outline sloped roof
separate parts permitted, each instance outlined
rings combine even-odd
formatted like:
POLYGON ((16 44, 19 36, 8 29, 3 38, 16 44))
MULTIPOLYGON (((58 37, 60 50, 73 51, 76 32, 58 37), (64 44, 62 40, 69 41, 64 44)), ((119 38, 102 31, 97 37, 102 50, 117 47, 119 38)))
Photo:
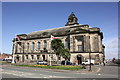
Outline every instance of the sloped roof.
POLYGON ((30 38, 35 38, 40 37, 38 38, 46 37, 50 37, 51 35, 56 36, 63 35, 67 35, 70 29, 69 27, 60 27, 62 28, 57 28, 45 30, 33 32, 28 34, 27 35, 28 40, 30 38))
POLYGON ((60 27, 62 28, 57 28, 45 30, 33 32, 26 35, 29 36, 36 35, 45 34, 53 34, 54 35, 56 33, 60 33, 58 32, 62 33, 65 32, 71 28, 68 27, 60 27))
POLYGON ((26 34, 22 34, 18 35, 21 40, 24 39, 24 40, 27 39, 41 38, 48 38, 52 35, 57 37, 58 36, 67 36, 69 34, 83 33, 86 33, 90 31, 91 32, 98 31, 99 33, 99 28, 89 28, 89 25, 71 25, 73 26, 68 26, 57 28, 49 29, 40 31, 36 31, 31 33, 26 34), (75 29, 72 29, 73 28, 75 29))

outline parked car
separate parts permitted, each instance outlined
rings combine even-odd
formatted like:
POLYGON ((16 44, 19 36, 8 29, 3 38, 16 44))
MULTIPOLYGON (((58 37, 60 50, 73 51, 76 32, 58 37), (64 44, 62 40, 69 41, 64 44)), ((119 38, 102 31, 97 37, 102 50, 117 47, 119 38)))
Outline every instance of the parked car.
POLYGON ((0 61, 5 61, 2 59, 0 59, 0 61))
POLYGON ((9 63, 13 62, 12 61, 12 59, 5 60, 9 63))
MULTIPOLYGON (((66 65, 71 65, 73 64, 69 61, 66 61, 66 65)), ((63 61, 62 60, 61 65, 65 65, 65 61, 63 61)))
POLYGON ((45 61, 37 61, 37 64, 40 64, 47 65, 47 62, 45 61))
POLYGON ((113 61, 115 62, 113 63, 120 64, 120 59, 117 59, 113 61))
MULTIPOLYGON (((82 61, 82 65, 85 65, 86 63, 86 65, 89 64, 90 64, 90 60, 89 59, 85 60, 83 63, 82 61)), ((91 64, 94 65, 95 63, 94 64, 94 60, 91 59, 91 64)))

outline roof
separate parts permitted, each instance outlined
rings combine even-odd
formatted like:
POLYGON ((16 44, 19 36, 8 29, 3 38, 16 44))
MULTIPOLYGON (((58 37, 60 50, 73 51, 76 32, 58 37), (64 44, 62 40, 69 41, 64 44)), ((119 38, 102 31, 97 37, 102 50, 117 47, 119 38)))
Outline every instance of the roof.
POLYGON ((89 25, 71 25, 73 26, 68 26, 57 28, 49 29, 40 31, 36 31, 31 33, 26 34, 22 34, 18 35, 20 39, 25 39, 23 40, 27 39, 40 38, 48 38, 52 35, 57 37, 58 36, 66 36, 70 34, 82 33, 86 33, 90 31, 91 32, 99 31, 99 28, 89 28, 89 25))
POLYGON ((56 36, 60 36, 67 35, 74 32, 74 31, 70 29, 76 27, 77 27, 75 31, 76 31, 78 27, 79 29, 79 31, 86 31, 86 29, 79 28, 86 25, 75 25, 77 26, 72 27, 74 26, 68 26, 57 28, 45 30, 40 31, 36 31, 28 34, 23 34, 17 35, 22 39, 26 39, 37 38, 41 38, 50 37, 51 35, 56 36))
POLYGON ((76 17, 74 13, 72 12, 68 18, 76 17))
POLYGON ((41 35, 39 34, 43 35, 46 34, 44 35, 51 34, 55 35, 55 33, 60 34, 62 31, 62 33, 65 32, 71 28, 68 27, 62 27, 58 28, 50 29, 39 31, 38 31, 27 34, 27 36, 37 35, 41 35))

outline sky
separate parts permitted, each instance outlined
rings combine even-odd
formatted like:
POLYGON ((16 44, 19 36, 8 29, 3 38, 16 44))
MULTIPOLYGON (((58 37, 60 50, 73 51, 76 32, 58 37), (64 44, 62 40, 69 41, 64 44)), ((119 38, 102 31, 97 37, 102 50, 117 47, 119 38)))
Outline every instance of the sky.
POLYGON ((3 2, 2 5, 2 52, 11 54, 12 52, 12 39, 18 34, 25 34, 37 31, 54 28, 63 27, 64 27, 68 19, 68 16, 72 13, 70 12, 74 12, 74 13, 78 19, 78 23, 81 24, 87 24, 91 27, 96 27, 100 28, 101 32, 103 32, 104 40, 103 38, 103 43, 105 46, 105 53, 106 59, 111 59, 114 57, 116 58, 118 55, 118 3, 116 2, 3 2))

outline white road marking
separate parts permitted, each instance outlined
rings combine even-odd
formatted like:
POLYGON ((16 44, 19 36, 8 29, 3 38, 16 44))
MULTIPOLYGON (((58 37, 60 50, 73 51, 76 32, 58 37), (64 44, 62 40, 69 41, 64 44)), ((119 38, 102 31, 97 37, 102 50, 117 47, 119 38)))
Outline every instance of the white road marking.
POLYGON ((97 74, 100 75, 102 74, 97 74))
POLYGON ((17 71, 5 70, 3 69, 2 73, 7 74, 13 75, 21 77, 26 77, 26 78, 30 77, 35 78, 63 78, 61 76, 57 76, 47 75, 42 74, 32 73, 25 72, 17 71), (39 75, 41 76, 38 76, 39 75))
POLYGON ((100 72, 101 68, 97 68, 99 69, 95 72, 100 72))

